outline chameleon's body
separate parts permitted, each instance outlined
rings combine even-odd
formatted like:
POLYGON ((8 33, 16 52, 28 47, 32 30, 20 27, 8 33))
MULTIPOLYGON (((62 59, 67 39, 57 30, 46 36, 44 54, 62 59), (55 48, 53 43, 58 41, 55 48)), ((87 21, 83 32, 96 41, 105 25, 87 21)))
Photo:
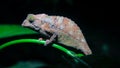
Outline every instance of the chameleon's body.
POLYGON ((73 47, 82 51, 85 55, 89 55, 92 54, 92 53, 82 33, 80 29, 75 22, 70 19, 66 18, 67 17, 57 16, 49 16, 45 14, 39 14, 33 15, 35 14, 29 14, 22 24, 22 26, 30 27, 31 28, 35 28, 33 29, 38 30, 42 33, 48 36, 49 36, 46 32, 46 31, 51 33, 54 35, 50 38, 51 42, 50 40, 51 43, 57 35, 58 38, 57 39, 59 43, 61 43, 68 46, 73 47))

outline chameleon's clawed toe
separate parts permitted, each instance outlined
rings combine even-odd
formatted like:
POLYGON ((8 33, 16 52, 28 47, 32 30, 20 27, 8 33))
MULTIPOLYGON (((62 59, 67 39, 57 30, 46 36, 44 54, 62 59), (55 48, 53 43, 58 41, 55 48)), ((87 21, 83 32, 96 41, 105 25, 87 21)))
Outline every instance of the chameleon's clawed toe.
POLYGON ((39 40, 43 40, 43 38, 39 38, 39 40))
POLYGON ((46 40, 45 44, 43 45, 46 46, 49 44, 50 44, 50 40, 46 40))

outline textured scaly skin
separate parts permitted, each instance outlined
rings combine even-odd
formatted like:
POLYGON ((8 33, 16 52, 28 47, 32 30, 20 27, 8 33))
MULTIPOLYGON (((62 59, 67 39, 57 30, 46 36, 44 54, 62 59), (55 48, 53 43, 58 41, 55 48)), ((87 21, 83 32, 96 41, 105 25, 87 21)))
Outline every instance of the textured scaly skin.
MULTIPOLYGON (((70 19, 66 17, 58 16, 49 16, 46 14, 39 14, 33 15, 35 14, 29 14, 22 24, 22 26, 30 27, 35 29, 36 30, 37 30, 41 31, 42 29, 42 32, 46 32, 45 31, 49 32, 53 34, 57 34, 58 38, 57 37, 58 42, 64 44, 64 45, 72 47, 82 51, 85 55, 89 55, 93 53, 92 52, 89 47, 83 35, 83 34, 80 29, 75 22, 70 19)), ((47 35, 49 34, 44 34, 47 35)))

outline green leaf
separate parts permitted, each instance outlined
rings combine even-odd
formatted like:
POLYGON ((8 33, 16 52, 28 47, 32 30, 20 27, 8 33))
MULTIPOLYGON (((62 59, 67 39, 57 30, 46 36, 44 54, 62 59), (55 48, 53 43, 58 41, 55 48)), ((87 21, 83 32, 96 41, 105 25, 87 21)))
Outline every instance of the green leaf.
POLYGON ((5 38, 15 36, 29 34, 36 34, 38 33, 28 28, 22 27, 21 25, 9 24, 0 24, 0 38, 5 38))

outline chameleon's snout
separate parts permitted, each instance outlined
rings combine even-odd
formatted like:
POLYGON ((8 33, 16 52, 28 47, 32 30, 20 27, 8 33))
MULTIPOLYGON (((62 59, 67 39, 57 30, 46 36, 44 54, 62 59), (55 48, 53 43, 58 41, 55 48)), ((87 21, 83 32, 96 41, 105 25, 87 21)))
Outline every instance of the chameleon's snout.
POLYGON ((31 24, 26 20, 25 19, 21 25, 24 26, 29 26, 31 24))

